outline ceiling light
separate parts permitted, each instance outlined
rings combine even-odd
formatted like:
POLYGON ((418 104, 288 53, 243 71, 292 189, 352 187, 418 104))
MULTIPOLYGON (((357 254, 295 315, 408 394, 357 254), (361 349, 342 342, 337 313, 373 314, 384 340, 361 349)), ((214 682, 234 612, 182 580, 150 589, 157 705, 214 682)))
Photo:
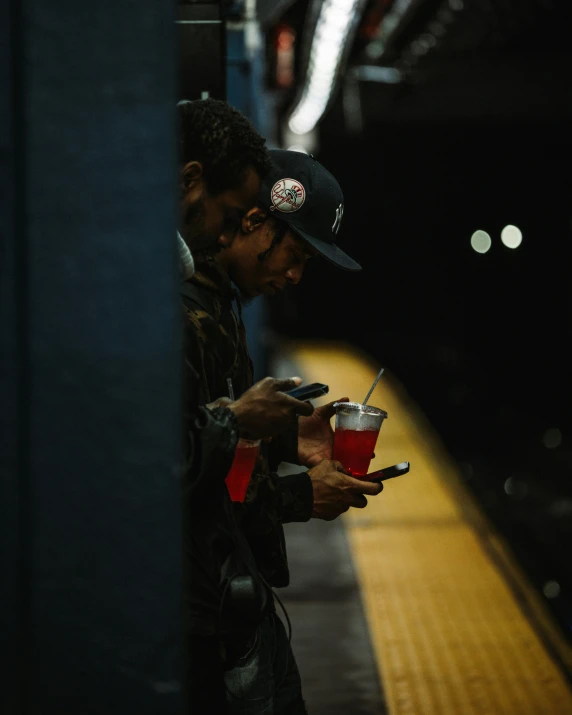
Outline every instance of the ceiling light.
POLYGON ((323 0, 312 41, 305 85, 298 103, 289 120, 289 128, 296 134, 304 134, 313 129, 325 111, 332 93, 344 48, 360 0, 323 0))
POLYGON ((519 228, 513 225, 508 225, 503 228, 501 235, 501 240, 503 244, 509 248, 514 249, 518 247, 522 242, 522 233, 519 228))
POLYGON ((485 253, 491 248, 492 242, 490 235, 486 232, 482 230, 478 230, 473 233, 470 240, 471 246, 477 253, 485 253))

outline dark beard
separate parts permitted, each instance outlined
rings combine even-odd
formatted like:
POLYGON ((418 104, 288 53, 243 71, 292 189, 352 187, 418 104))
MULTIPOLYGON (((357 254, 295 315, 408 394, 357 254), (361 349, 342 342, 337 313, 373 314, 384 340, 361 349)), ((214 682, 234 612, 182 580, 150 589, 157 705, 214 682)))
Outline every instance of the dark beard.
POLYGON ((184 226, 197 226, 199 227, 192 239, 187 241, 193 256, 199 259, 214 255, 221 249, 218 243, 218 237, 215 239, 203 233, 206 213, 203 197, 193 204, 188 206, 184 219, 184 226))
POLYGON ((201 248, 192 248, 192 253, 197 262, 203 261, 213 257, 221 250, 221 246, 217 244, 212 244, 211 240, 210 244, 206 238, 201 248))

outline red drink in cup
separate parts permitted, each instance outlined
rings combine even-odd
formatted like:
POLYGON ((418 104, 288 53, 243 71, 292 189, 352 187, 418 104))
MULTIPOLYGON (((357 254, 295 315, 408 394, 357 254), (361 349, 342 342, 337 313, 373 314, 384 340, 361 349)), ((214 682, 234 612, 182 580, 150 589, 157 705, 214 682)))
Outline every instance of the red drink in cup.
POLYGON ((333 456, 335 460, 340 461, 348 472, 355 476, 363 476, 368 472, 369 466, 378 436, 378 431, 374 430, 366 430, 336 429, 333 456))
POLYGON ((387 413, 377 408, 357 403, 345 403, 341 402, 335 404, 336 412, 336 426, 334 440, 333 458, 342 463, 347 472, 356 477, 361 477, 367 474, 378 436, 383 420, 387 417, 387 413))
POLYGON ((260 440, 249 440, 240 438, 238 442, 233 462, 225 481, 231 500, 235 502, 244 502, 245 495, 248 487, 259 451, 260 445, 260 440))

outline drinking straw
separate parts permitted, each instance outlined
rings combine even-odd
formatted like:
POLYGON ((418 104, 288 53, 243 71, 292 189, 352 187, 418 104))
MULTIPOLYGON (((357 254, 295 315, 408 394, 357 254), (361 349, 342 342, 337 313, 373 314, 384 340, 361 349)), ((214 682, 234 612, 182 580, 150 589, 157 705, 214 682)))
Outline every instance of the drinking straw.
POLYGON ((377 375, 363 403, 363 405, 365 405, 370 397, 384 371, 384 368, 382 367, 377 375))
POLYGON ((230 399, 234 402, 234 394, 232 382, 232 379, 229 377, 227 380, 228 391, 230 399))

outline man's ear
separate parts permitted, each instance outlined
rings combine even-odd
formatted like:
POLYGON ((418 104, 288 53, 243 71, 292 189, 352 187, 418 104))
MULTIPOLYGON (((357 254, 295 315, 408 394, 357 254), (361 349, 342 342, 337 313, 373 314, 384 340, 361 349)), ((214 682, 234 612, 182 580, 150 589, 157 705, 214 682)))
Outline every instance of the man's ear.
POLYGON ((241 220, 240 225, 232 230, 226 232, 221 235, 218 240, 218 244, 224 248, 231 246, 236 236, 239 232, 247 236, 261 226, 266 221, 267 215, 265 211, 257 207, 254 207, 245 214, 241 220))
POLYGON ((244 233, 251 233, 261 227, 267 219, 268 215, 266 211, 258 207, 254 207, 247 212, 243 218, 241 224, 241 228, 244 233))
POLYGON ((250 234, 263 225, 267 218, 267 213, 263 210, 257 207, 254 207, 245 214, 241 220, 239 228, 236 228, 231 231, 227 231, 220 236, 217 243, 223 248, 227 248, 231 246, 236 236, 239 232, 246 235, 250 234))
POLYGON ((198 185, 203 181, 203 168, 201 163, 197 161, 190 161, 181 170, 180 177, 181 187, 181 191, 184 195, 190 190, 198 187, 198 185))

